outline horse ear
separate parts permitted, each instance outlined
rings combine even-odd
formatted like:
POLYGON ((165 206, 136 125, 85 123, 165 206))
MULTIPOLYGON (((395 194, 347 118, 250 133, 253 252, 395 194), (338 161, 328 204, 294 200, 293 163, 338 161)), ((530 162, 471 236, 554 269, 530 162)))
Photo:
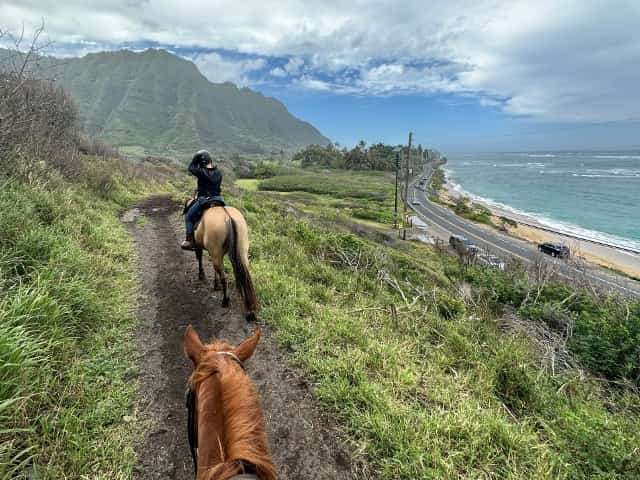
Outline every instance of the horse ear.
POLYGON ((250 358, 254 352, 256 348, 261 335, 261 329, 257 328, 254 334, 236 347, 234 352, 239 359, 243 362, 250 358))
POLYGON ((184 351, 186 356, 192 360, 194 367, 198 365, 202 353, 202 349, 203 345, 195 329, 190 325, 185 329, 183 344, 184 342, 184 351))

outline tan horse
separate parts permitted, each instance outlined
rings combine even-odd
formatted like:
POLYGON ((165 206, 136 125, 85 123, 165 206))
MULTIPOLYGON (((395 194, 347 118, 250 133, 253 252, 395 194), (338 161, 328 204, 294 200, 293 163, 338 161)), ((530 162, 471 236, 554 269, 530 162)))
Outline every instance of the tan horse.
POLYGON ((204 281, 205 277, 202 261, 203 249, 207 250, 215 271, 214 289, 223 289, 222 307, 229 307, 229 300, 226 277, 224 267, 224 255, 228 254, 234 272, 236 287, 242 299, 244 312, 249 320, 255 320, 260 307, 256 295, 249 269, 249 262, 248 255, 249 247, 248 226, 241 212, 232 207, 215 206, 205 210, 195 232, 196 251, 195 251, 199 269, 199 278, 204 281))
POLYGON ((255 478, 259 480, 276 480, 275 468, 268 451, 263 414, 255 387, 244 370, 244 362, 251 357, 257 346, 261 333, 260 329, 237 347, 221 342, 203 345, 196 331, 190 325, 184 333, 184 352, 193 363, 194 369, 189 379, 187 401, 189 421, 188 432, 196 473, 196 480, 226 480, 234 478, 255 478))

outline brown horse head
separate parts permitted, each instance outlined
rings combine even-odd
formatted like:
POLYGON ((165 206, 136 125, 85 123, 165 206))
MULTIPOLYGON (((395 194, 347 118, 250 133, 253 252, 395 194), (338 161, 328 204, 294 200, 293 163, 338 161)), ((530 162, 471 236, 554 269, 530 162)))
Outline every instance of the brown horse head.
POLYGON ((259 327, 253 335, 236 347, 221 341, 204 345, 193 327, 188 326, 184 335, 184 352, 193 363, 194 369, 189 379, 189 385, 195 396, 195 422, 198 448, 197 463, 197 480, 226 480, 243 473, 254 473, 258 479, 271 480, 276 478, 275 468, 268 452, 263 413, 256 390, 245 372, 243 363, 251 357, 257 346, 261 333, 259 327))

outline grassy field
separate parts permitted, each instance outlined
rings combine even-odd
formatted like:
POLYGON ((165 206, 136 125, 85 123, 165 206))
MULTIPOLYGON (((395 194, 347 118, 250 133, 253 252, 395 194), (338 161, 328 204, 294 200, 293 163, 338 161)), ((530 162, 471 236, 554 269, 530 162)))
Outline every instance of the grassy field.
POLYGON ((255 179, 236 179, 235 182, 236 185, 244 190, 250 191, 254 191, 258 189, 258 185, 260 181, 261 180, 255 179))
POLYGON ((167 177, 158 177, 141 166, 129 166, 125 161, 88 159, 82 179, 71 184, 53 171, 47 172, 37 184, 7 180, 0 184, 0 362, 0 478, 58 479, 63 478, 130 479, 134 462, 132 426, 126 422, 136 384, 131 330, 134 326, 133 299, 135 287, 132 245, 117 216, 124 206, 152 191, 170 190, 167 177))
POLYGON ((640 478, 640 397, 637 390, 639 304, 624 304, 550 283, 542 286, 518 269, 509 273, 461 268, 454 259, 431 247, 407 241, 396 249, 346 231, 341 223, 330 224, 342 214, 341 206, 332 204, 325 193, 334 189, 342 199, 348 198, 354 177, 331 174, 327 183, 312 184, 312 176, 268 180, 265 188, 305 192, 278 197, 247 191, 238 202, 247 215, 252 231, 251 265, 264 309, 261 316, 272 326, 295 362, 312 378, 317 398, 348 432, 358 450, 388 479, 442 478, 496 478, 603 479, 640 478), (520 310, 520 321, 549 333, 563 332, 568 322, 577 327, 569 343, 571 361, 549 360, 545 346, 526 333, 512 333, 502 325, 515 309, 520 310), (304 215, 310 204, 323 207, 304 215))
POLYGON ((297 193, 294 197, 305 210, 318 213, 337 214, 359 220, 377 223, 381 226, 390 226, 393 222, 393 205, 394 187, 391 179, 381 172, 363 172, 349 171, 323 170, 321 171, 305 171, 299 174, 279 176, 260 181, 257 185, 258 190, 297 193))

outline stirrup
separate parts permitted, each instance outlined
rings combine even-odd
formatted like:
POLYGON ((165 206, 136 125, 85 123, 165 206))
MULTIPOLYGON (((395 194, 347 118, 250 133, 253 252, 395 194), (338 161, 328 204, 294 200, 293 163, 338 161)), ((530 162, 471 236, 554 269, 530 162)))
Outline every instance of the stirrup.
POLYGON ((181 243, 181 249, 190 251, 194 251, 196 249, 193 243, 194 242, 191 242, 186 240, 181 243))

